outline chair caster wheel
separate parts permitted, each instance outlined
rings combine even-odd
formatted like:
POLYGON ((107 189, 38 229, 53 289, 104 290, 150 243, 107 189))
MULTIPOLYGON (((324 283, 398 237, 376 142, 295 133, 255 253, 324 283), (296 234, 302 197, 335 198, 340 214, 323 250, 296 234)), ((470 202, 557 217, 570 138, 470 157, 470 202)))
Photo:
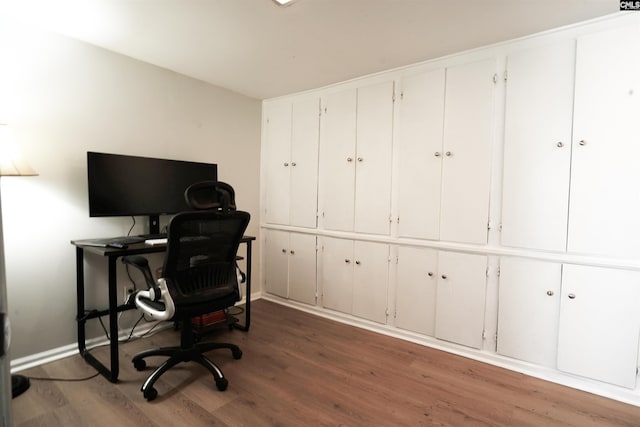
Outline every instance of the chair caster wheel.
POLYGON ((223 379, 216 380, 216 387, 217 387, 219 391, 223 391, 227 389, 228 385, 228 380, 225 378, 221 378, 223 379))
POLYGON ((232 351, 233 358, 237 360, 241 358, 243 354, 241 350, 238 349, 237 351, 235 350, 232 351))
POLYGON ((133 361, 133 364, 136 370, 141 371, 145 369, 146 367, 146 363, 144 359, 137 359, 133 361))
POLYGON ((143 394, 145 398, 147 401, 151 401, 155 399, 156 398, 158 394, 155 388, 152 387, 144 390, 143 389, 143 394))

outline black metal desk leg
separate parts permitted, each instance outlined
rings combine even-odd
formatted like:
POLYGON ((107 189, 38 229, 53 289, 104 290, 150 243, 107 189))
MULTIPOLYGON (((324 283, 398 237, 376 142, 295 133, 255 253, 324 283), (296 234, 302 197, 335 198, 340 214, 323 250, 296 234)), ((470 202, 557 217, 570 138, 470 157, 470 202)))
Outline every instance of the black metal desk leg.
POLYGON ((84 290, 84 260, 83 249, 80 247, 76 247, 76 263, 77 285, 77 327, 78 345, 79 353, 84 356, 86 349, 86 337, 85 330, 86 320, 84 314, 85 309, 84 290))
POLYGON ((111 367, 111 378, 107 378, 113 383, 117 382, 119 371, 119 355, 118 351, 119 339, 118 332, 117 287, 116 257, 110 256, 108 259, 108 265, 109 297, 109 316, 111 367))
POLYGON ((250 312, 251 290, 251 266, 252 240, 247 240, 243 243, 246 243, 246 283, 245 322, 244 326, 234 322, 233 326, 237 329, 245 331, 248 331, 250 326, 250 312))

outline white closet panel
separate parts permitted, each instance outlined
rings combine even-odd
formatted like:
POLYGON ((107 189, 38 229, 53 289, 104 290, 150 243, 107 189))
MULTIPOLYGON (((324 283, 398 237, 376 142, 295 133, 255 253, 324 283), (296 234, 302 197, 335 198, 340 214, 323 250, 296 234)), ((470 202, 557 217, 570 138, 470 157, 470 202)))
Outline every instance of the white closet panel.
POLYGON ((439 239, 443 129, 445 77, 445 70, 444 68, 405 77, 401 81, 401 95, 398 104, 397 140, 399 145, 398 177, 398 211, 399 219, 398 232, 401 237, 415 237, 435 240, 439 239))
POLYGON ((493 134, 493 96, 495 87, 494 78, 496 66, 494 58, 455 66, 447 69, 445 102, 442 189, 440 227, 440 240, 483 244, 487 243, 487 229, 491 173, 491 146, 493 134))
POLYGON ((571 141, 575 60, 575 40, 565 40, 554 44, 510 54, 507 59, 506 113, 503 182, 502 233, 502 245, 547 250, 564 251, 566 247, 571 153, 571 141))

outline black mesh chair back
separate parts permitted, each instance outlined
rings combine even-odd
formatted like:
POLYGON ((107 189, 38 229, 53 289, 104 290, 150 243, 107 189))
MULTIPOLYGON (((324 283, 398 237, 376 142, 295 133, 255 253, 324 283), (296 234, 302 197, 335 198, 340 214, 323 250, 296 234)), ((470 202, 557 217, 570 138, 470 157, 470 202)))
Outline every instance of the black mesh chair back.
POLYGON ((175 304, 176 312, 174 318, 179 319, 209 312, 228 307, 240 299, 236 269, 236 255, 240 241, 249 222, 250 215, 243 211, 231 211, 226 213, 218 211, 195 211, 177 214, 170 221, 167 234, 168 241, 162 276, 168 281, 167 285, 175 304))
POLYGON ((190 185, 185 192, 185 201, 193 210, 219 210, 225 212, 236 210, 235 196, 235 192, 232 186, 224 182, 218 181, 203 181, 190 185))

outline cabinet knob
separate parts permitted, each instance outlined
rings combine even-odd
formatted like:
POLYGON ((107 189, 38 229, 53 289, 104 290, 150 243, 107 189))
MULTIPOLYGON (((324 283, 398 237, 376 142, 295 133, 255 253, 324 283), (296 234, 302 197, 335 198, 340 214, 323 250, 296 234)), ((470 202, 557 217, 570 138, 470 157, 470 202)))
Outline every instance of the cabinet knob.
POLYGON ((295 164, 297 163, 293 162, 292 161, 291 166, 295 166, 294 167, 297 165, 295 164))
POLYGON ((289 165, 289 163, 285 162, 284 165, 286 167, 290 166, 289 165))
POLYGON ((448 151, 444 154, 448 157, 450 157, 454 154, 450 151, 448 151))
POLYGON ((448 276, 444 274, 442 275, 441 276, 442 279, 447 279, 448 276))
POLYGON ((557 142, 557 144, 556 144, 558 148, 562 148, 564 146, 563 142, 559 141, 561 142, 557 142))
POLYGON ((296 253, 294 252, 296 251, 292 250, 291 249, 290 254, 294 255, 296 253))
POLYGON ((435 276, 434 275, 434 273, 432 272, 428 272, 428 276, 431 277, 435 276))
POLYGON ((346 160, 348 161, 346 162, 351 162, 354 160, 350 157, 349 156, 346 160))
POLYGON ((345 259, 344 262, 348 264, 351 262, 350 259, 345 259))
POLYGON ((282 253, 286 253, 287 252, 285 248, 283 248, 282 251, 282 253))
POLYGON ((436 157, 440 157, 441 155, 441 153, 439 152, 435 152, 434 155, 436 157))
POLYGON ((357 160, 358 162, 362 162, 363 160, 363 158, 362 157, 358 157, 357 160))
POLYGON ((549 290, 545 293, 549 296, 553 296, 554 294, 555 293, 551 290, 549 290))
POLYGON ((575 299, 576 297, 576 295, 572 293, 570 293, 569 295, 568 293, 568 298, 571 299, 575 299))
POLYGON ((356 260, 355 263, 356 265, 360 265, 362 263, 358 260, 356 260))
POLYGON ((580 140, 579 143, 580 146, 584 146, 588 143, 584 140, 580 140))

